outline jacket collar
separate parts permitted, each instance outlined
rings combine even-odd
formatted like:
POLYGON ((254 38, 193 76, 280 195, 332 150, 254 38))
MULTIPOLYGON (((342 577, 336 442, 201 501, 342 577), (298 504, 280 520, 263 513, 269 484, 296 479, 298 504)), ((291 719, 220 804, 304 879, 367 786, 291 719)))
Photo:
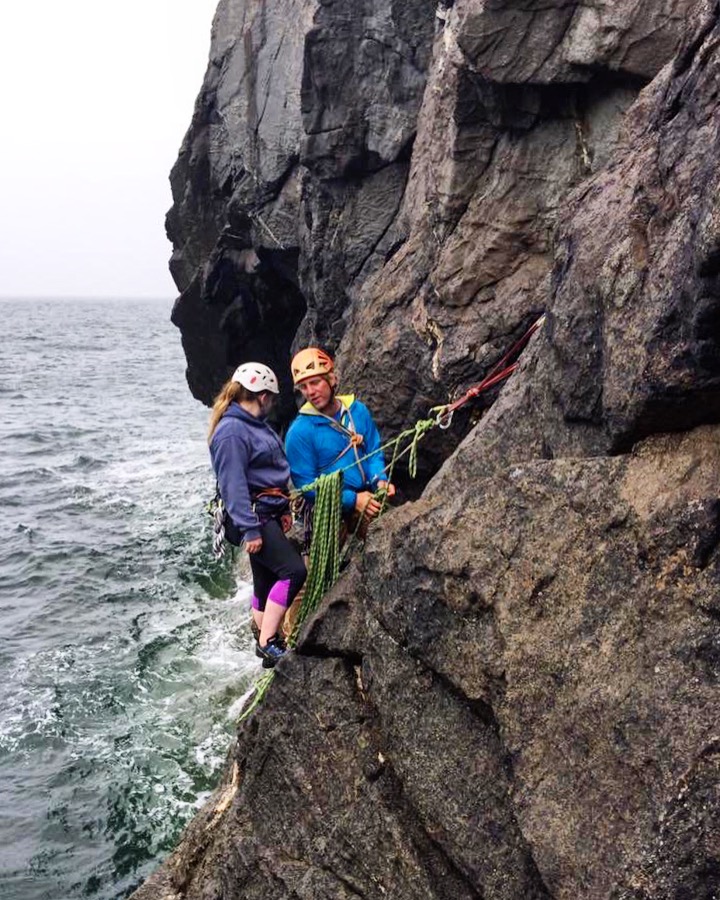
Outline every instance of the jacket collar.
POLYGON ((266 420, 258 417, 254 416, 238 404, 237 402, 233 401, 224 414, 223 418, 228 417, 240 419, 247 423, 260 427, 268 427, 266 420))
MULTIPOLYGON (((307 402, 299 410, 300 414, 319 417, 326 420, 328 417, 318 411, 313 405, 307 402)), ((344 409, 349 409, 356 399, 354 394, 350 394, 346 395, 337 395, 337 398, 341 403, 344 409)))

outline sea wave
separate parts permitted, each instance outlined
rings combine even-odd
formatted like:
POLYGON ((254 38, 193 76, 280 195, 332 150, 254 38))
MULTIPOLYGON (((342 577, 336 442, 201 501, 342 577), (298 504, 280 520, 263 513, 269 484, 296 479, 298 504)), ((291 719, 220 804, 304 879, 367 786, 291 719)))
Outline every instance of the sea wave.
POLYGON ((112 900, 126 896, 168 850, 186 822, 212 790, 232 739, 234 709, 260 672, 248 628, 249 589, 228 560, 214 560, 205 505, 214 488, 205 441, 206 411, 192 400, 184 385, 184 360, 169 320, 170 304, 29 301, 17 307, 4 303, 4 361, 0 360, 4 416, 0 428, 4 451, 0 466, 0 806, 5 812, 8 836, 0 850, 0 879, 2 900, 91 897, 112 900), (35 376, 40 357, 53 400, 35 376))

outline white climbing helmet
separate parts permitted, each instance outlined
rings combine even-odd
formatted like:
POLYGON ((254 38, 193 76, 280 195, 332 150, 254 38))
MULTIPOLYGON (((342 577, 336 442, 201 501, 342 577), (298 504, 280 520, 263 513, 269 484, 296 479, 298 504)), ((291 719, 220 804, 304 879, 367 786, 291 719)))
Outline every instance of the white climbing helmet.
POLYGON ((277 378, 273 371, 267 366, 261 363, 249 362, 240 365, 235 371, 232 377, 232 381, 240 384, 248 390, 254 392, 269 391, 275 394, 279 394, 279 388, 277 378))

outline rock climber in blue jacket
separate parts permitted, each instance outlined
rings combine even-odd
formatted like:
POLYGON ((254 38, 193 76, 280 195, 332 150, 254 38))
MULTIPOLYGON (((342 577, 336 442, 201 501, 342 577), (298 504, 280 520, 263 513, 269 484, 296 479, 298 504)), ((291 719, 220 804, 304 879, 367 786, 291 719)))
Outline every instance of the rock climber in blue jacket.
MULTIPOLYGON (((368 408, 353 396, 336 394, 337 378, 331 357, 320 348, 307 348, 296 354, 291 363, 293 382, 306 401, 287 433, 286 451, 294 486, 299 489, 315 481, 320 475, 343 469, 342 509, 346 523, 355 525, 361 517, 365 526, 380 513, 381 505, 374 495, 380 489, 386 488, 389 496, 395 495, 394 485, 388 483, 380 435, 368 408)), ((314 491, 304 494, 309 502, 314 502, 314 491)))
POLYGON ((285 613, 305 581, 306 571, 302 558, 284 534, 291 526, 288 491, 290 471, 280 438, 265 421, 279 390, 276 376, 266 365, 247 362, 239 367, 217 395, 210 418, 209 438, 211 459, 226 512, 226 537, 234 544, 243 543, 249 555, 253 579, 252 611, 257 639, 257 653, 262 658, 264 667, 272 667, 285 651, 280 631, 285 613))

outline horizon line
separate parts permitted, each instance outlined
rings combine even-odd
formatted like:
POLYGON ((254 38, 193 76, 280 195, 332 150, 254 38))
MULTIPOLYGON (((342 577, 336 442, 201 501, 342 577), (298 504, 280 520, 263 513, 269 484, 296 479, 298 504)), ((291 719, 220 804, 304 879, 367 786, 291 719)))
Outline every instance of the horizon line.
POLYGON ((162 300, 173 301, 177 299, 179 295, 171 295, 150 294, 134 295, 114 294, 110 295, 98 294, 60 294, 56 295, 40 294, 4 294, 0 296, 0 301, 15 300, 130 300, 162 300))

